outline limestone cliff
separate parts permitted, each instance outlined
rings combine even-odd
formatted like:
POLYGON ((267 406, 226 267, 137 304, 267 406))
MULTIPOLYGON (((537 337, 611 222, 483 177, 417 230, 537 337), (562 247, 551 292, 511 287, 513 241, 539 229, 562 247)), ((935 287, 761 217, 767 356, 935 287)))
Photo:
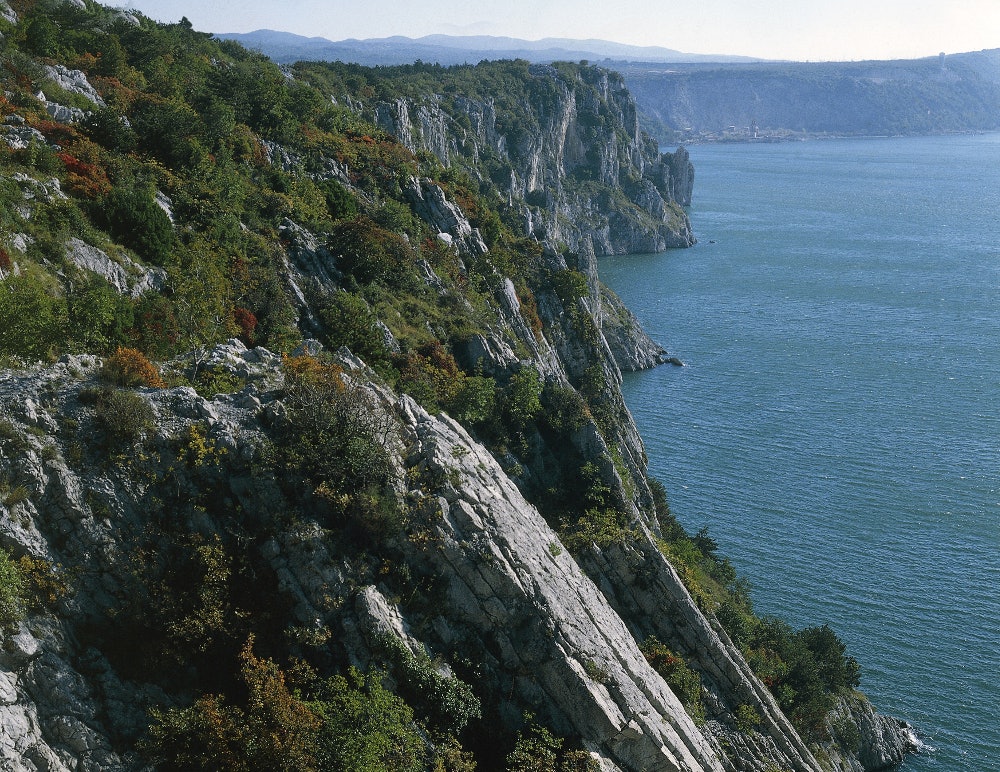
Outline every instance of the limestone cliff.
MULTIPOLYGON (((819 740, 804 739, 725 631, 721 600, 736 574, 701 585, 698 572, 723 568, 673 521, 621 392, 621 369, 652 365, 664 355, 597 277, 595 252, 659 248, 691 240, 679 203, 689 199, 693 174, 684 150, 664 158, 637 130, 634 106, 616 77, 577 64, 538 69, 519 62, 451 71, 348 72, 357 89, 297 67, 292 78, 260 58, 191 30, 190 24, 162 25, 77 0, 49 18, 49 5, 20 4, 34 32, 5 37, 3 123, 10 167, 0 174, 0 766, 15 772, 169 768, 320 769, 340 746, 328 737, 356 708, 384 710, 419 768, 500 770, 534 722, 583 769, 731 772, 876 768, 906 752, 907 728, 847 693, 819 740), (75 109, 59 124, 37 91, 42 81, 75 109), (33 57, 91 70, 10 70, 33 57), (414 154, 362 117, 389 118, 414 154)), ((376 720, 350 735, 363 741, 386 737, 376 720)), ((388 751, 367 767, 396 768, 388 751)))
MULTIPOLYGON (((520 447, 499 458, 445 414, 431 415, 407 395, 394 393, 358 359, 343 349, 338 362, 357 389, 354 399, 383 417, 381 432, 406 516, 401 529, 382 532, 378 553, 360 552, 331 519, 334 503, 314 494, 296 504, 271 459, 289 413, 286 379, 279 356, 232 341, 203 355, 203 365, 239 379, 242 389, 206 400, 189 387, 134 389, 140 431, 109 424, 96 357, 68 356, 54 366, 4 371, 0 379, 0 478, 9 482, 0 510, 0 545, 10 553, 53 564, 73 580, 73 591, 3 636, 0 755, 11 770, 132 769, 147 710, 174 705, 185 696, 146 676, 117 642, 130 636, 129 610, 156 586, 136 586, 139 561, 176 550, 177 527, 233 547, 253 570, 253 592, 283 598, 279 623, 303 640, 362 668, 385 663, 386 639, 401 641, 408 651, 445 661, 445 677, 466 679, 500 725, 516 727, 524 710, 581 744, 605 770, 763 770, 769 767, 814 772, 844 751, 807 746, 715 620, 700 609, 658 544, 642 443, 619 392, 620 372, 600 326, 608 304, 595 277, 593 252, 586 248, 578 255, 546 251, 547 270, 586 277, 581 296, 540 292, 537 299, 544 335, 532 333, 514 292, 499 292, 498 323, 478 339, 479 366, 486 372, 515 374, 530 365, 566 394, 597 380, 601 392, 590 399, 605 410, 600 426, 584 412, 568 447, 555 448, 542 428, 528 429, 520 447), (590 536, 568 545, 533 503, 566 471, 560 459, 586 458, 628 515, 628 527, 609 541, 590 536), (695 720, 638 648, 652 634, 683 656, 700 675, 708 721, 695 720), (734 728, 736 708, 749 705, 760 720, 753 730, 734 728), (295 517, 275 517, 295 506, 295 517)), ((860 726, 852 769, 873 769, 905 752, 906 727, 877 717, 863 702, 848 713, 860 726)), ((480 248, 460 209, 426 181, 412 187, 438 206, 416 207, 425 217, 444 217, 467 260, 480 248)), ((308 233, 289 243, 289 281, 333 281, 311 271, 308 233)))
MULTIPOLYGON (((597 68, 563 63, 556 66, 484 62, 476 68, 433 69, 437 81, 428 87, 442 92, 399 96, 391 101, 365 100, 356 93, 335 93, 331 96, 370 118, 412 150, 433 153, 444 165, 463 170, 518 211, 525 234, 567 245, 574 252, 588 239, 598 255, 655 252, 695 243, 684 207, 690 205, 694 171, 684 148, 662 155, 654 142, 640 129, 635 103, 618 74, 597 68), (467 72, 496 79, 498 88, 490 93, 468 95, 455 82, 467 72)), ((389 69, 385 78, 391 83, 393 70, 389 69)))

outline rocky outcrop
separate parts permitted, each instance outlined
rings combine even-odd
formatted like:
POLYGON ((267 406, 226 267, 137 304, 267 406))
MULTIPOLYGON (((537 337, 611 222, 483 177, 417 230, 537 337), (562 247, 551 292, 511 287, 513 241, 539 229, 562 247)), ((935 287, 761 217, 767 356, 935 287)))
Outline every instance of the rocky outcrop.
POLYGON ((648 336, 635 316, 611 289, 601 286, 601 327, 619 369, 625 372, 633 372, 648 369, 667 362, 679 364, 679 360, 671 355, 661 346, 648 336))
POLYGON ((84 97, 99 107, 106 107, 105 101, 89 82, 85 73, 79 70, 70 69, 60 64, 45 66, 45 75, 50 80, 65 91, 84 97))
POLYGON ((420 98, 402 98, 367 106, 348 95, 333 96, 367 116, 413 151, 432 152, 445 165, 459 168, 519 208, 525 234, 577 249, 589 238, 598 254, 657 252, 695 243, 684 207, 690 204, 694 173, 685 150, 660 155, 654 142, 640 130, 635 104, 619 75, 592 67, 533 65, 511 73, 512 95, 479 98, 430 94, 420 98))
POLYGON ((116 261, 100 249, 88 244, 73 236, 66 244, 66 258, 79 268, 100 275, 120 294, 138 298, 148 292, 162 290, 166 284, 167 276, 166 271, 160 268, 141 266, 126 256, 122 256, 116 261))
POLYGON ((438 231, 439 238, 449 244, 458 243, 464 253, 474 255, 485 255, 488 250, 478 229, 474 229, 459 207, 448 200, 442 188, 429 180, 411 178, 404 190, 404 195, 416 214, 438 231))
POLYGON ((919 750, 921 745, 913 727, 901 720, 878 714, 868 700, 861 693, 840 698, 836 707, 826 718, 831 735, 840 741, 839 745, 826 744, 835 772, 875 772, 892 769, 902 763, 906 756, 919 750))

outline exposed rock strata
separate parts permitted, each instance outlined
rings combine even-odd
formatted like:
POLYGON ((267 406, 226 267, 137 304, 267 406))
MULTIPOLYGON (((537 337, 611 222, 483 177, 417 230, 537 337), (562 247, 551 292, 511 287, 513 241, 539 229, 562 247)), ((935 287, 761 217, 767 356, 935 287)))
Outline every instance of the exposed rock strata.
POLYGON ((525 234, 565 244, 574 252, 589 238, 598 254, 657 252, 695 243, 684 207, 690 204, 694 170, 683 147, 675 153, 659 154, 655 143, 640 130, 636 108, 619 75, 594 68, 585 68, 572 80, 549 65, 532 65, 527 78, 545 82, 555 99, 551 104, 528 100, 517 107, 519 114, 499 115, 496 100, 455 97, 446 112, 439 94, 420 99, 401 98, 369 107, 343 98, 412 150, 432 152, 444 165, 461 167, 520 207, 525 234), (490 157, 510 171, 506 179, 485 176, 481 162, 490 157))
MULTIPOLYGON (((400 538, 396 546, 418 574, 446 577, 446 588, 430 613, 396 607, 377 584, 351 589, 351 557, 340 553, 307 522, 294 525, 260 548, 296 603, 294 613, 302 623, 337 624, 351 657, 361 665, 370 660, 373 635, 387 631, 433 654, 459 648, 482 663, 482 689, 507 696, 506 715, 512 720, 529 708, 566 734, 578 734, 607 770, 762 770, 766 761, 817 772, 821 768, 725 636, 701 612, 648 534, 628 545, 589 550, 576 561, 492 455, 447 416, 431 416, 409 399, 372 385, 372 396, 396 417, 400 478, 421 483, 412 492, 413 530, 421 539, 400 538), (710 726, 701 731, 639 652, 635 643, 651 631, 694 660, 724 717, 735 703, 752 704, 762 717, 761 736, 734 762, 710 726), (330 592, 350 602, 330 605, 330 592)), ((67 418, 86 424, 88 409, 77 397, 93 378, 99 359, 69 356, 56 366, 0 376, 0 413, 22 438, 23 450, 13 457, 4 441, 0 473, 21 480, 30 494, 25 501, 0 506, 0 544, 14 553, 48 559, 80 573, 76 595, 60 606, 62 622, 37 614, 14 635, 4 635, 0 664, 0 715, 5 737, 0 753, 11 771, 84 768, 99 771, 129 768, 119 743, 137 733, 135 707, 162 704, 166 697, 153 686, 124 679, 99 652, 79 649, 71 631, 126 586, 117 553, 122 535, 144 526, 143 485, 130 478, 128 466, 71 466, 67 461, 68 443, 59 428, 67 418), (94 503, 100 499, 113 509, 102 513, 94 503)), ((142 390, 158 417, 154 447, 198 423, 228 452, 218 480, 245 508, 248 523, 276 506, 273 480, 248 474, 256 446, 282 413, 278 357, 233 341, 210 352, 205 361, 249 380, 243 391, 206 400, 190 389, 142 390)), ((892 735, 893 723, 860 710, 861 735, 892 735)), ((367 372, 358 360, 347 356, 342 364, 363 383, 367 372)), ((181 476, 178 486, 195 485, 181 476)))

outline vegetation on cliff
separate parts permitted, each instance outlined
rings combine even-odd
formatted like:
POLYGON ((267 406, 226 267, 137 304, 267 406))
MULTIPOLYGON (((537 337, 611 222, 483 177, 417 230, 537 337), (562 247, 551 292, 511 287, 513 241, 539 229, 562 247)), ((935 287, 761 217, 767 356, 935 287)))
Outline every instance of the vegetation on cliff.
MULTIPOLYGON (((485 154, 448 165, 431 152, 413 152, 346 100, 417 98, 431 90, 452 120, 461 121, 461 99, 559 101, 569 83, 608 84, 601 70, 573 64, 534 74, 520 62, 451 70, 419 66, 382 71, 309 64, 286 74, 261 56, 195 31, 185 20, 169 26, 92 2, 11 1, 16 21, 0 21, 0 355, 5 363, 0 463, 0 624, 44 637, 46 620, 60 619, 59 654, 90 675, 107 724, 103 741, 72 751, 110 769, 112 757, 171 769, 474 769, 592 769, 590 739, 524 684, 526 673, 504 671, 502 652, 456 634, 436 611, 449 581, 422 556, 442 547, 441 524, 457 473, 409 456, 400 434, 407 393, 429 411, 451 415, 492 454, 475 468, 498 463, 543 515, 553 535, 546 548, 554 561, 566 550, 583 564, 603 549, 663 550, 707 613, 719 617, 804 734, 817 739, 832 695, 857 684, 857 668, 827 627, 798 632, 753 615, 744 588, 705 532, 690 538, 670 515, 661 487, 650 483, 600 328, 602 294, 593 271, 593 252, 542 242, 524 231, 523 210, 506 189, 502 156, 485 154), (378 588, 421 637, 441 642, 431 653, 396 634, 354 641, 365 588, 378 588), (306 584, 284 556, 307 544, 327 557, 309 603, 290 589, 306 584), (46 384, 27 399, 18 384, 36 377, 46 384), (134 702, 121 714, 111 709, 125 694, 134 702), (303 607, 323 615, 304 621, 303 607)), ((755 725, 694 656, 650 639, 646 655, 694 717, 753 733, 755 725)), ((564 185, 611 198, 643 179, 627 138, 613 148, 614 180, 603 158, 588 158, 605 118, 582 110, 582 159, 564 185)), ((607 666, 585 657, 579 667, 594 690, 609 679, 607 666)), ((525 138, 514 153, 529 153, 537 126, 527 122, 504 131, 525 138)), ((495 558, 484 546, 466 545, 485 567, 495 558)), ((455 443, 455 465, 470 451, 455 443)))

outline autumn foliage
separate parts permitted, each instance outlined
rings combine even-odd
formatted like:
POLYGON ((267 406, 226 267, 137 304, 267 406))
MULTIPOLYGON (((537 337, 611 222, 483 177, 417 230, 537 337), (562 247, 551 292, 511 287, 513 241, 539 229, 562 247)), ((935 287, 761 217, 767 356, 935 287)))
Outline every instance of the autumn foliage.
POLYGON ((165 388, 166 384, 162 378, 158 370, 146 357, 143 353, 135 349, 126 347, 119 347, 113 354, 106 359, 101 371, 101 375, 104 380, 121 387, 135 387, 142 386, 154 388, 165 388))

